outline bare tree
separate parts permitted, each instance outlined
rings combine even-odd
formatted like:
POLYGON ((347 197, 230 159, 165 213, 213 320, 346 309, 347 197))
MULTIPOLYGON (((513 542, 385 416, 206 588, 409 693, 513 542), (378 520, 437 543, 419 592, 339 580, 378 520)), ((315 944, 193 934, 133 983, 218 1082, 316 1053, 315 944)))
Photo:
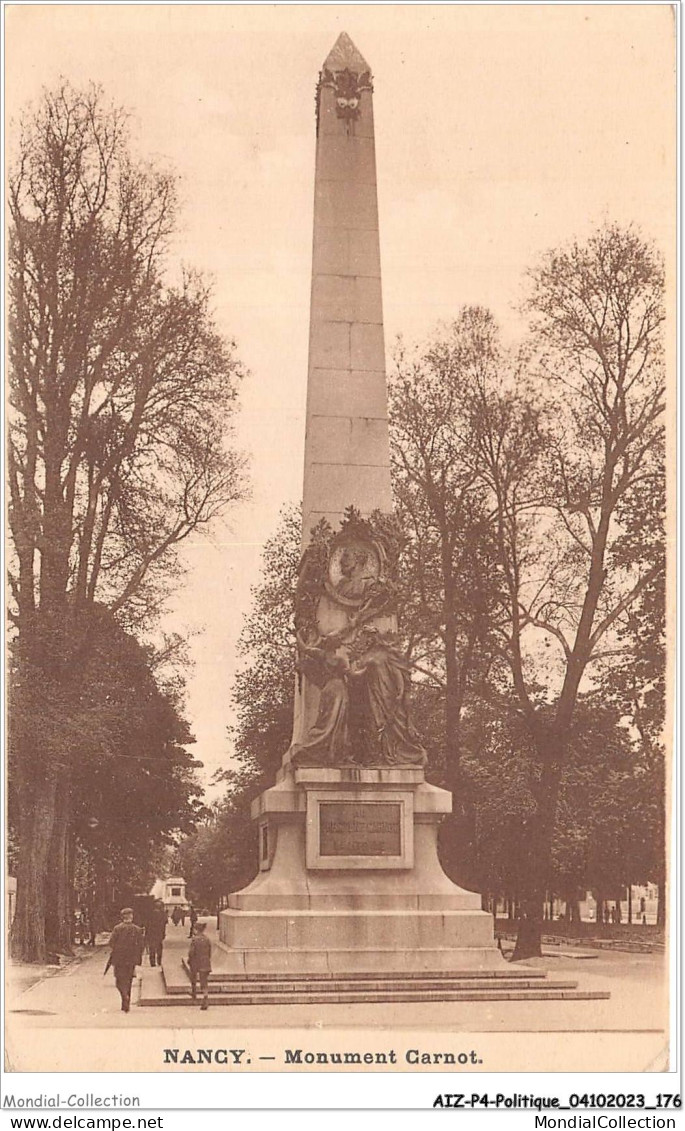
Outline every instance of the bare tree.
POLYGON ((442 328, 427 345, 413 352, 401 345, 390 382, 390 412, 393 482, 398 514, 409 541, 403 554, 402 621, 416 667, 444 696, 444 733, 446 781, 453 795, 454 824, 450 825, 450 861, 461 873, 468 872, 469 824, 461 778, 461 729, 464 707, 475 683, 485 677, 493 660, 492 621, 497 617, 496 574, 487 496, 476 458, 472 405, 473 388, 491 384, 502 363, 498 331, 491 314, 482 308, 465 307, 454 322, 442 328))
POLYGON ((68 826, 71 761, 67 704, 89 648, 89 612, 100 602, 131 626, 147 623, 159 612, 170 584, 181 575, 178 547, 191 532, 206 525, 245 492, 241 459, 226 443, 240 372, 232 344, 224 342, 212 324, 209 289, 198 274, 187 271, 175 287, 164 277, 176 215, 176 188, 172 174, 131 157, 126 116, 94 87, 82 93, 67 85, 48 93, 22 124, 8 190, 11 219, 9 260, 10 402, 8 451, 11 531, 14 555, 10 576, 17 656, 31 710, 17 709, 23 730, 15 739, 20 825, 18 896, 12 940, 13 954, 27 961, 45 958, 46 898, 56 899, 59 937, 48 940, 52 947, 66 947, 64 837, 68 826), (46 892, 46 874, 56 877, 46 892))
POLYGON ((663 558, 649 553, 621 554, 627 502, 634 510, 641 506, 641 486, 651 480, 663 457, 664 366, 663 361, 663 268, 657 253, 632 230, 608 225, 587 241, 547 255, 531 277, 531 293, 527 308, 531 316, 540 413, 531 409, 531 389, 524 396, 481 388, 477 400, 479 461, 492 495, 499 561, 506 596, 507 626, 502 641, 518 705, 533 740, 539 763, 535 792, 536 812, 528 827, 523 920, 517 941, 516 958, 539 953, 542 910, 560 788, 579 691, 596 663, 615 648, 618 630, 636 603, 664 569, 663 558))

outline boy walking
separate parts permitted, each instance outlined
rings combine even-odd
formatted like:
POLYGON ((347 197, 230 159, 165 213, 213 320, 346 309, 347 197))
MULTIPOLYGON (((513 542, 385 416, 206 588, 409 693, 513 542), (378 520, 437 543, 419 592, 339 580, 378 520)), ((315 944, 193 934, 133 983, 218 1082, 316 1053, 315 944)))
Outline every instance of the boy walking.
POLYGON ((208 1010, 208 978, 211 971, 211 943, 205 932, 207 925, 203 922, 197 922, 188 953, 188 964, 191 976, 192 992, 192 1000, 195 1001, 197 997, 197 985, 198 981, 203 997, 201 1009, 208 1010))

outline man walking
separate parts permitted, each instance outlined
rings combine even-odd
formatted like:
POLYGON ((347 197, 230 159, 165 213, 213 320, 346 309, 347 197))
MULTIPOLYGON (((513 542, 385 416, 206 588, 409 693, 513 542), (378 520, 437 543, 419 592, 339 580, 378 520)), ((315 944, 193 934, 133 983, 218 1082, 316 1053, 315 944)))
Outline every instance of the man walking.
POLYGON ((132 983, 136 966, 141 965, 144 941, 143 931, 133 923, 133 910, 127 907, 120 910, 121 922, 114 927, 110 937, 111 952, 105 971, 105 973, 111 964, 114 970, 116 985, 121 997, 121 1010, 129 1013, 132 983))
POLYGON ((197 984, 198 980, 203 996, 201 1010, 208 1010, 208 978, 211 971, 211 943, 205 934, 206 924, 202 922, 197 922, 188 955, 188 966, 190 971, 192 988, 192 1000, 195 1001, 197 996, 197 984))
POLYGON ((163 942, 166 934, 166 914, 162 900, 156 900, 149 917, 145 931, 145 941, 148 949, 150 966, 154 967, 162 963, 163 942))

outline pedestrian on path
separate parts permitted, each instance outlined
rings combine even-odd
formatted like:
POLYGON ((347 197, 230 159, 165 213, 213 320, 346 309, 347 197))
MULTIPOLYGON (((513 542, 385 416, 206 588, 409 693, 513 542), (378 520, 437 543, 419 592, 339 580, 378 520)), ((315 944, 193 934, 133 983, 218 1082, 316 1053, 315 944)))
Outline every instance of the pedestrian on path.
POLYGON ((189 938, 193 937, 196 925, 198 920, 198 916, 197 912, 191 903, 189 911, 190 927, 189 938))
POLYGON ((84 942, 83 933, 83 915, 81 911, 75 910, 73 913, 73 919, 72 940, 75 945, 80 945, 84 942))
POLYGON ((92 935, 92 929, 87 912, 82 913, 81 926, 81 945, 90 945, 90 939, 92 935))
POLYGON ((179 906, 174 906, 171 917, 174 926, 178 926, 178 925, 181 920, 181 912, 179 906))
POLYGON ((133 923, 133 910, 127 907, 120 910, 121 922, 114 927, 110 939, 111 953, 105 968, 105 974, 111 965, 114 970, 116 985, 121 997, 121 1010, 129 1013, 132 983, 136 966, 141 966, 144 942, 144 932, 133 923))
POLYGON ((198 980, 203 997, 201 1009, 208 1010, 208 978, 211 971, 211 954, 212 948, 210 940, 205 934, 206 926, 205 922, 197 922, 194 935, 191 942, 188 954, 188 966, 190 971, 192 988, 191 995, 194 1002, 197 997, 197 986, 198 980))
POLYGON ((157 899, 152 909, 145 930, 145 940, 149 955, 150 966, 154 967, 162 963, 163 942, 166 934, 166 915, 162 901, 157 899))

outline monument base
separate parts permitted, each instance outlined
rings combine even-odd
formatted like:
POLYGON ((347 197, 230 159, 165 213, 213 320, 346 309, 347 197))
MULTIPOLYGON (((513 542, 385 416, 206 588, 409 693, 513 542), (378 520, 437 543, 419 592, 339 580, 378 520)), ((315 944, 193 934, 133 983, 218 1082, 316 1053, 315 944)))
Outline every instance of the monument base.
POLYGON ((437 852, 437 829, 442 816, 451 810, 451 794, 427 783, 421 767, 294 767, 290 764, 281 769, 276 784, 253 802, 253 818, 259 822, 260 872, 250 885, 229 897, 229 906, 220 916, 222 967, 238 974, 283 973, 423 972, 494 969, 504 964, 495 943, 492 917, 481 910, 480 896, 455 885, 442 871, 437 852))

